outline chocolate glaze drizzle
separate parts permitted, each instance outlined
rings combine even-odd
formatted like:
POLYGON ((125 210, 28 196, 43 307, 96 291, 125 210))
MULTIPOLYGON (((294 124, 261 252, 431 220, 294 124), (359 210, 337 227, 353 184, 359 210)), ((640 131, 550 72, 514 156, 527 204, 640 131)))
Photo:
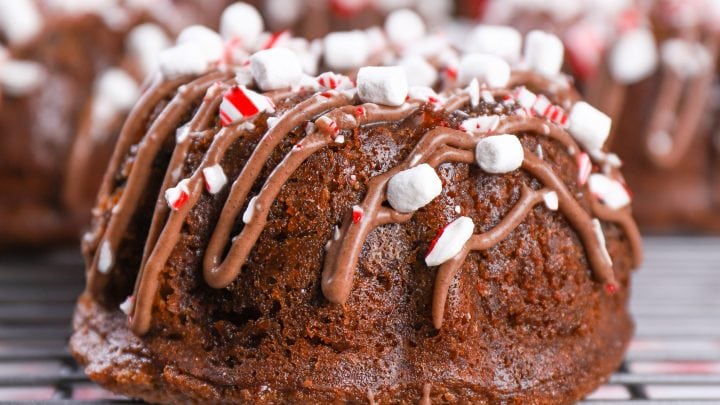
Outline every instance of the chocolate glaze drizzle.
MULTIPOLYGON (((179 210, 170 210, 162 197, 164 190, 177 184, 191 140, 188 135, 176 142, 157 202, 136 283, 129 325, 136 334, 146 334, 151 326, 153 305, 159 287, 160 275, 180 236, 182 226, 204 191, 203 169, 221 163, 228 148, 245 133, 252 119, 219 129, 212 126, 224 90, 232 85, 227 73, 215 72, 198 79, 183 78, 170 83, 154 83, 132 112, 123 130, 100 194, 100 208, 112 213, 99 217, 94 234, 87 238, 85 248, 93 257, 88 276, 88 289, 93 292, 101 288, 104 274, 112 270, 114 256, 148 181, 151 165, 160 148, 194 106, 199 104, 191 120, 181 130, 213 137, 201 163, 186 180, 189 198, 179 210), (123 159, 134 143, 138 146, 126 182, 113 192, 114 179, 123 159), (148 120, 155 105, 168 98, 172 98, 152 124, 148 120)), ((203 276, 210 287, 223 288, 232 283, 251 252, 265 226, 271 206, 284 185, 302 163, 316 152, 334 143, 344 143, 343 133, 371 124, 404 120, 424 105, 423 101, 411 100, 398 107, 386 107, 368 103, 356 105, 356 98, 341 92, 327 91, 314 94, 289 109, 273 123, 262 137, 241 172, 233 182, 204 256, 203 276), (315 124, 287 154, 266 179, 257 196, 249 195, 266 161, 289 132, 313 120, 315 124), (252 218, 235 237, 230 236, 244 206, 252 218), (232 241, 228 253, 223 257, 228 241, 232 241)), ((434 326, 441 328, 450 283, 471 251, 488 249, 506 238, 542 200, 546 192, 556 191, 560 210, 577 233, 584 246, 590 267, 598 281, 615 286, 612 264, 605 255, 602 242, 591 226, 593 217, 616 223, 623 229, 633 248, 636 264, 641 260, 640 236, 628 209, 614 211, 598 203, 592 206, 592 215, 583 208, 549 165, 526 149, 522 168, 542 183, 544 188, 535 191, 523 184, 520 199, 503 220, 488 232, 474 235, 459 254, 439 267, 433 294, 432 312, 434 326)), ((444 163, 475 163, 474 148, 479 139, 491 134, 466 132, 437 126, 423 135, 407 158, 397 166, 368 180, 366 196, 359 205, 363 210, 362 220, 355 224, 349 214, 328 243, 321 283, 324 295, 331 303, 343 304, 349 296, 362 247, 368 234, 379 225, 408 222, 414 213, 401 213, 384 205, 387 183, 394 174, 424 162, 435 168, 444 163)), ((560 142, 572 156, 581 153, 579 146, 563 128, 542 118, 523 116, 501 116, 500 124, 492 133, 536 134, 560 142)), ((519 72, 513 74, 511 86, 524 84, 552 91, 562 106, 570 106, 577 96, 569 86, 561 86, 533 73, 519 72)), ((470 101, 466 92, 457 89, 441 107, 449 113, 466 105, 470 101)), ((277 100, 287 97, 292 91, 265 94, 277 100)), ((496 98, 510 93, 506 88, 492 91, 496 98)))

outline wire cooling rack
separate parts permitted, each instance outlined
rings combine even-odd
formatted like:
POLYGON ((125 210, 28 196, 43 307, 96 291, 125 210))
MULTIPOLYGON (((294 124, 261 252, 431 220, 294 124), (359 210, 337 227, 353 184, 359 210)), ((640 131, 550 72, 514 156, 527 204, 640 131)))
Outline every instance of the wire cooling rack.
MULTIPOLYGON (((636 335, 624 363, 607 384, 599 389, 583 403, 588 405, 657 404, 720 404, 720 238, 675 237, 669 238, 646 238, 646 258, 643 269, 636 273, 632 307, 637 323, 636 335)), ((42 254, 0 255, 0 401, 18 401, 66 403, 81 401, 88 403, 134 403, 127 399, 115 396, 91 383, 73 361, 66 347, 74 301, 82 286, 83 264, 78 254, 70 250, 42 254)))

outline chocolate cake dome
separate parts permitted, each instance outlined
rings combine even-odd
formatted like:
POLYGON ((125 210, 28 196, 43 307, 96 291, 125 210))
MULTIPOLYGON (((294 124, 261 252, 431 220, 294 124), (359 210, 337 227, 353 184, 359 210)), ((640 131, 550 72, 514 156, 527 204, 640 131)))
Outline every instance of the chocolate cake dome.
MULTIPOLYGON (((538 2, 523 0, 491 1, 484 18, 487 22, 511 24, 523 31, 542 29, 552 31, 562 38, 567 48, 568 62, 565 70, 571 73, 589 101, 610 116, 616 124, 608 145, 625 160, 624 172, 636 196, 635 210, 638 223, 646 232, 720 232, 717 167, 718 102, 713 94, 717 91, 718 48, 720 41, 720 4, 716 1, 657 0, 651 1, 614 1, 538 2)), ((476 43, 483 37, 470 36, 469 41, 476 43)))
POLYGON ((409 86, 406 70, 397 66, 363 66, 353 78, 328 71, 314 77, 303 72, 301 58, 285 47, 275 47, 202 71, 192 58, 163 58, 160 68, 173 73, 151 83, 127 119, 102 185, 92 227, 83 244, 87 265, 87 286, 77 305, 70 348, 90 378, 115 392, 153 402, 252 402, 256 403, 395 402, 465 402, 572 403, 593 390, 618 366, 633 329, 627 306, 631 270, 641 261, 641 243, 615 156, 601 150, 610 132, 610 118, 579 98, 567 77, 558 73, 564 55, 558 38, 545 33, 526 47, 523 71, 492 55, 471 52, 460 57, 454 82, 441 92, 427 86, 409 86))

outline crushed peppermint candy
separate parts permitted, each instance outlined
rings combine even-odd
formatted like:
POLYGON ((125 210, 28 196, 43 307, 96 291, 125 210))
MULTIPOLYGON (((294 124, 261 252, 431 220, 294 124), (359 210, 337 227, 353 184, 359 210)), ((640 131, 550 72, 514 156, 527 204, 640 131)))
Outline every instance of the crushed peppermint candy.
POLYGON ((479 165, 485 172, 498 174, 511 172, 519 168, 522 164, 524 157, 524 150, 517 136, 510 134, 502 134, 490 136, 483 138, 477 143, 476 150, 476 159, 479 165))
POLYGON ((485 133, 489 133, 495 130, 499 125, 500 121, 500 117, 496 115, 491 115, 487 116, 483 115, 466 119, 461 124, 459 128, 464 131, 472 133, 474 132, 485 133))
POLYGON ((470 99, 470 104, 472 108, 478 107, 480 100, 480 88, 478 80, 475 78, 473 78, 470 83, 465 90, 468 94, 470 99))
MULTIPOLYGON (((600 222, 597 218, 593 218, 592 221, 593 230, 599 242, 599 246, 601 251, 604 258, 608 264, 612 264, 612 259, 607 250, 605 236, 600 222)), ((608 288, 609 292, 613 292, 611 288, 608 288)), ((608 287, 612 285, 611 283, 608 287)))
POLYGON ((207 167, 202 170, 203 176, 205 180, 205 186, 207 191, 211 194, 217 194, 226 185, 228 180, 226 175, 223 169, 219 164, 212 165, 214 166, 207 167))
POLYGON ((119 306, 119 308, 125 315, 130 316, 134 310, 135 300, 135 299, 134 295, 129 295, 119 306))
POLYGON ((576 161, 578 168, 578 185, 582 186, 586 184, 589 178, 592 171, 592 163, 589 155, 584 152, 580 152, 576 157, 576 161))
POLYGON ((248 224, 251 222, 254 216, 255 212, 258 208, 256 204, 258 197, 259 196, 255 196, 250 199, 250 200, 246 209, 243 214, 242 219, 243 223, 248 224))
POLYGON ((325 72, 316 77, 317 83, 322 87, 334 90, 345 90, 355 88, 354 84, 350 78, 344 75, 331 72, 325 72))
POLYGON ((189 199, 189 190, 188 186, 189 180, 187 179, 183 179, 174 187, 168 188, 165 192, 164 196, 167 204, 172 210, 177 211, 181 209, 189 199))
POLYGON ((355 205, 352 208, 352 223, 357 224, 358 224, 362 221, 364 213, 364 211, 362 207, 355 205))
POLYGON ((549 209, 553 211, 557 210, 559 206, 559 201, 558 194, 554 191, 550 191, 543 194, 543 199, 545 206, 549 209))
POLYGON ((623 184, 616 180, 602 174, 592 174, 589 178, 588 184, 591 192, 607 206, 612 209, 617 210, 625 207, 629 205, 631 201, 631 198, 627 190, 623 184))
POLYGON ((441 229, 435 238, 431 243, 425 258, 426 266, 435 266, 440 265, 451 259, 459 253, 464 247, 468 240, 472 237, 474 230, 474 224, 471 218, 465 216, 461 216, 441 229))
POLYGON ((275 110, 272 102, 268 97, 248 89, 244 86, 234 86, 225 93, 222 100, 219 111, 222 126, 228 126, 240 120, 265 111, 271 112, 275 110))
POLYGON ((403 213, 409 213, 425 206, 438 196, 442 191, 442 182, 435 170, 429 165, 425 163, 400 172, 396 174, 388 181, 387 190, 387 199, 389 204, 397 211, 403 213))

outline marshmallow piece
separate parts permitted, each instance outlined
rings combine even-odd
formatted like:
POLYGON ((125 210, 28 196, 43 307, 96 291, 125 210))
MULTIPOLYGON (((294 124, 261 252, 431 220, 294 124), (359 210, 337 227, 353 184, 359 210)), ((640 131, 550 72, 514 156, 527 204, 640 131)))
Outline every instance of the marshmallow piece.
POLYGON ((661 57, 663 64, 667 66, 682 78, 688 78, 699 75, 707 71, 712 66, 712 57, 707 48, 700 43, 677 39, 668 39, 661 44, 661 57))
POLYGON ((544 75, 553 76, 559 73, 563 63, 564 53, 564 47, 561 41, 557 36, 538 30, 533 30, 527 34, 525 43, 524 54, 524 62, 528 68, 544 75))
POLYGON ((519 168, 522 164, 524 157, 524 150, 517 136, 509 134, 503 134, 482 138, 478 143, 476 147, 476 158, 479 165, 485 172, 498 174, 511 172, 519 168))
POLYGON ((427 164, 422 164, 395 174, 388 182, 387 191, 387 200, 392 207, 399 212, 404 213, 412 212, 425 206, 438 196, 442 191, 442 183, 435 170, 427 164))
POLYGON ((412 56, 402 59, 399 63, 405 70, 409 86, 423 86, 432 87, 436 82, 438 78, 437 70, 423 58, 416 56, 412 56))
POLYGON ((431 244, 428 253, 425 258, 426 266, 437 266, 455 257, 464 247, 468 240, 472 237, 474 230, 474 224, 471 218, 462 216, 445 226, 439 233, 431 244))
POLYGON ((227 126, 240 120, 265 111, 274 111, 272 100, 263 95, 248 89, 244 86, 236 86, 227 91, 223 96, 219 113, 222 126, 227 126))
POLYGON ((30 40, 42 29, 43 21, 42 17, 33 0, 4 0, 0 2, 0 29, 5 35, 10 44, 22 43, 30 40))
POLYGON ((571 110, 569 117, 569 131, 578 142, 590 151, 596 151, 601 149, 609 135, 611 126, 611 118, 586 102, 581 101, 576 103, 571 110))
POLYGON ((404 68, 397 66, 390 67, 364 67, 360 69, 357 75, 357 79, 358 95, 363 102, 368 102, 391 106, 398 106, 403 104, 408 94, 408 85, 404 68))
POLYGON ((554 191, 550 191, 543 194, 543 199, 544 203, 549 210, 555 211, 558 209, 559 205, 559 201, 558 194, 554 191))
POLYGON ((591 174, 588 183, 590 190, 593 194, 603 201, 605 205, 614 210, 620 209, 630 204, 631 200, 629 195, 626 189, 620 182, 602 174, 591 174))
POLYGON ((0 64, 0 86, 7 95, 14 96, 22 96, 31 92, 40 87, 46 76, 46 72, 43 66, 35 62, 14 60, 10 60, 0 64))
POLYGON ((203 49, 201 44, 193 42, 178 45, 164 50, 159 54, 158 59, 160 70, 164 77, 171 79, 186 75, 199 75, 203 73, 208 69, 211 62, 208 58, 207 52, 203 49))
POLYGON ((511 69, 509 64, 504 60, 493 55, 473 53, 475 54, 467 54, 463 56, 458 67, 458 84, 462 86, 467 85, 476 77, 480 83, 484 83, 491 87, 496 88, 505 87, 508 83, 510 79, 511 69))
POLYGON ((205 182, 206 189, 209 193, 214 195, 221 191, 224 186, 226 185, 228 180, 222 168, 218 163, 214 165, 209 167, 204 168, 202 171, 205 182))
POLYGON ((238 2, 231 5, 224 10, 221 16, 220 25, 220 33, 225 40, 236 39, 240 39, 245 47, 252 45, 263 31, 264 27, 263 19, 257 9, 247 3, 238 2))
POLYGON ((130 54, 137 59, 143 74, 147 76, 158 68, 158 53, 170 46, 170 40, 163 30, 157 24, 145 23, 134 28, 128 35, 126 42, 126 46, 130 54))
POLYGON ((494 131, 498 127, 500 120, 500 116, 491 115, 489 116, 479 116, 471 118, 464 120, 460 126, 461 130, 472 133, 488 133, 494 131))
POLYGON ((261 90, 273 90, 290 87, 299 83, 302 78, 302 67, 296 55, 289 49, 282 47, 277 47, 260 51, 250 57, 250 71, 261 90))
POLYGON ((505 26, 483 25, 479 25, 469 33, 463 48, 466 53, 478 53, 494 55, 508 62, 512 63, 516 62, 520 59, 520 55, 522 40, 521 34, 514 28, 505 26))
POLYGON ((351 31, 347 32, 337 32, 328 34, 323 41, 325 50, 324 57, 326 63, 330 69, 339 70, 348 70, 360 67, 364 65, 370 53, 370 48, 367 36, 361 31, 351 31))
POLYGON ((641 80, 649 76, 656 69, 658 58, 655 40, 651 30, 644 28, 639 28, 622 35, 618 40, 612 49, 609 56, 609 64, 610 72, 614 79, 624 84, 630 84, 641 80))
POLYGON ((205 54, 205 59, 208 61, 217 61, 223 56, 224 48, 224 41, 216 32, 206 27, 199 25, 193 25, 182 30, 177 39, 177 45, 191 43, 198 44, 205 54))
POLYGON ((388 38, 395 46, 403 47, 423 37, 426 30, 425 25, 421 17, 414 12, 408 9, 401 9, 392 12, 386 19, 384 26, 388 38))
POLYGON ((177 211, 181 209, 189 199, 188 179, 183 179, 174 187, 169 188, 165 191, 164 196, 165 200, 168 205, 173 211, 177 211))
POLYGON ((110 270, 113 265, 113 255, 108 241, 104 241, 101 245, 98 255, 98 261, 97 268, 99 272, 103 274, 107 274, 110 270))
POLYGON ((132 108, 135 103, 140 96, 140 89, 137 83, 128 73, 121 69, 116 68, 112 68, 103 72, 95 85, 95 95, 105 103, 110 105, 118 111, 127 111, 132 108))

